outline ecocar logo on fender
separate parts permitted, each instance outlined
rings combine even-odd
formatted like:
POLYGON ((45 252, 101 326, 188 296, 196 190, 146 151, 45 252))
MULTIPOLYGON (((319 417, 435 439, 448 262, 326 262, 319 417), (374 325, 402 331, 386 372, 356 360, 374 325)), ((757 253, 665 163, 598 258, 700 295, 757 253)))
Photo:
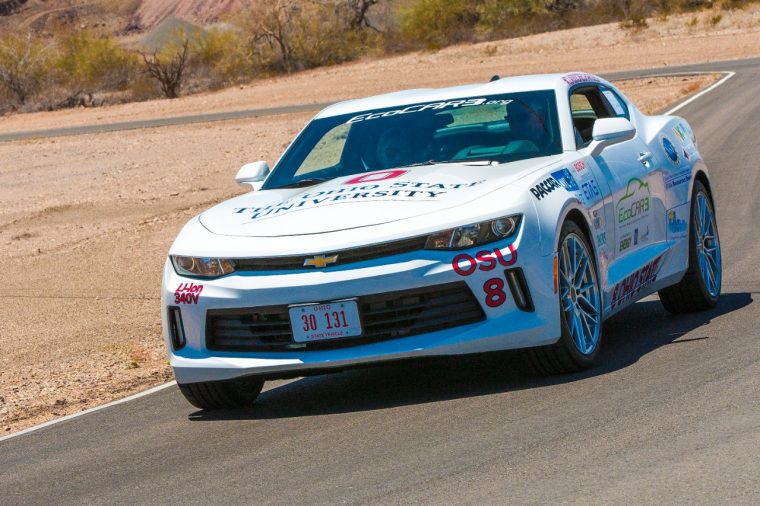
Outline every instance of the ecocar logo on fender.
POLYGON ((619 225, 628 222, 638 216, 647 214, 650 209, 650 191, 648 183, 636 178, 631 178, 628 183, 625 194, 618 202, 616 208, 617 221, 619 225))

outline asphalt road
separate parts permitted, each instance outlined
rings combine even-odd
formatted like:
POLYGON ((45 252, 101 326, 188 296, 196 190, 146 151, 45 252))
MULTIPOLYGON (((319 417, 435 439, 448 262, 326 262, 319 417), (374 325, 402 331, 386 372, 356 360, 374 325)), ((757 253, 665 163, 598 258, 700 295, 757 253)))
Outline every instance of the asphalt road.
POLYGON ((420 363, 406 363, 273 384, 250 410, 206 414, 193 409, 174 388, 71 420, 0 443, 0 501, 4 504, 161 503, 383 503, 712 503, 759 504, 760 495, 760 306, 753 301, 760 288, 760 235, 755 231, 759 213, 760 107, 760 60, 694 66, 678 70, 735 70, 736 77, 678 112, 693 125, 714 180, 724 259, 724 295, 715 310, 696 315, 668 316, 654 297, 640 303, 607 322, 600 366, 582 374, 538 379, 521 372, 518 355, 502 354, 420 363))

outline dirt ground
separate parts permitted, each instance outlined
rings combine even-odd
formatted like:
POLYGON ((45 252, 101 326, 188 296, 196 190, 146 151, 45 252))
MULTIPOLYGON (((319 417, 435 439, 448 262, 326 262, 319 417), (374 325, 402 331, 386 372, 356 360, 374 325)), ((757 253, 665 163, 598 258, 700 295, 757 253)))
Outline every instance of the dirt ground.
MULTIPOLYGON (((243 191, 233 183, 236 169, 245 162, 260 159, 274 161, 291 137, 302 127, 311 114, 295 114, 244 120, 14 142, 0 143, 0 257, 6 262, 0 293, 0 435, 58 416, 72 413, 171 379, 160 331, 158 294, 163 261, 173 238, 187 219, 214 203, 243 191)), ((497 48, 494 57, 487 45, 462 46, 435 53, 421 53, 318 70, 208 95, 100 109, 13 116, 0 120, 0 131, 6 132, 150 117, 324 101, 407 87, 438 86, 482 79, 507 68, 511 74, 572 68, 598 72, 670 64, 760 55, 758 23, 731 32, 695 33, 693 38, 616 35, 617 45, 589 50, 606 42, 619 30, 612 25, 489 44, 497 48), (526 55, 516 47, 533 47, 526 55)), ((647 79, 620 83, 627 96, 647 109, 657 109, 714 81, 713 75, 700 78, 647 79)))

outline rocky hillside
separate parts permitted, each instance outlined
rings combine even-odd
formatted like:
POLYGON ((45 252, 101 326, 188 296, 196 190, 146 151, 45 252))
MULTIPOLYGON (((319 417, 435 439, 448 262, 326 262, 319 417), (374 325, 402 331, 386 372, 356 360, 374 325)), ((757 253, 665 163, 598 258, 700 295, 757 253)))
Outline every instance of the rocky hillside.
POLYGON ((176 16, 197 24, 207 24, 218 20, 223 16, 247 5, 246 0, 0 0, 0 33, 10 31, 29 30, 40 35, 62 30, 87 28, 97 33, 112 35, 120 35, 132 32, 149 31, 157 26, 169 16, 176 16))
POLYGON ((156 26, 167 17, 172 15, 200 24, 210 23, 218 20, 220 16, 239 10, 247 4, 244 0, 143 0, 135 13, 143 29, 149 29, 156 26))

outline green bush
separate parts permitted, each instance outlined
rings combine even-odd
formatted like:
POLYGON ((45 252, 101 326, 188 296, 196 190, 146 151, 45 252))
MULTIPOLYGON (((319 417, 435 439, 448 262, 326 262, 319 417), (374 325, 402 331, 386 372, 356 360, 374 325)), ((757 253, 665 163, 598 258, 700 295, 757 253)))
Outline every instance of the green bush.
POLYGON ((420 44, 430 49, 436 49, 454 43, 472 39, 473 32, 479 18, 476 8, 476 2, 465 0, 417 0, 407 7, 399 10, 401 35, 408 41, 414 44, 420 44))
POLYGON ((19 105, 23 105, 44 88, 52 83, 54 76, 54 67, 52 63, 54 58, 54 50, 40 39, 27 35, 8 34, 0 38, 0 84, 7 94, 19 105))
POLYGON ((83 93, 91 93, 107 90, 124 90, 137 73, 139 68, 139 61, 136 55, 125 50, 113 39, 109 37, 94 37, 89 31, 84 31, 63 37, 58 41, 59 55, 57 66, 63 74, 62 78, 66 86, 71 90, 72 94, 83 93))
POLYGON ((210 87, 216 88, 249 80, 253 75, 253 65, 245 39, 240 31, 232 28, 212 28, 203 36, 197 36, 193 38, 191 58, 195 61, 195 72, 210 79, 210 87))

